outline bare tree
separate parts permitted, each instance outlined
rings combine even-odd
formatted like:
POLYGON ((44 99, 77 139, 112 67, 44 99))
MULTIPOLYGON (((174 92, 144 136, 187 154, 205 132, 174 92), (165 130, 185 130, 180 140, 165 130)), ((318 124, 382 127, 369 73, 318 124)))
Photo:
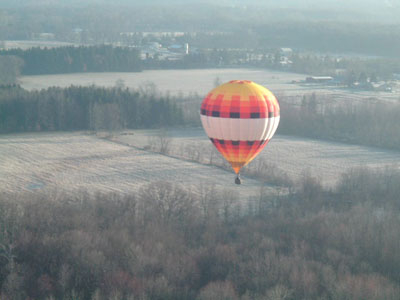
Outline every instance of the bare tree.
POLYGON ((120 79, 117 79, 115 83, 115 87, 121 89, 125 88, 125 81, 123 79, 119 78, 120 79))
POLYGON ((200 293, 197 299, 200 300, 216 300, 214 299, 223 300, 231 300, 240 299, 237 295, 231 282, 226 281, 224 282, 212 282, 210 283, 200 291, 200 293))
POLYGON ((216 77, 215 78, 213 83, 215 88, 216 87, 217 87, 222 84, 221 80, 219 76, 218 76, 216 77))
POLYGON ((290 299, 290 298, 292 295, 292 291, 285 286, 281 285, 278 285, 272 288, 273 289, 268 290, 266 297, 262 299, 271 300, 285 300, 290 299))
POLYGON ((155 136, 150 137, 148 141, 150 150, 158 152, 162 154, 166 154, 166 155, 170 153, 172 139, 169 136, 168 131, 164 128, 165 129, 160 129, 155 136))

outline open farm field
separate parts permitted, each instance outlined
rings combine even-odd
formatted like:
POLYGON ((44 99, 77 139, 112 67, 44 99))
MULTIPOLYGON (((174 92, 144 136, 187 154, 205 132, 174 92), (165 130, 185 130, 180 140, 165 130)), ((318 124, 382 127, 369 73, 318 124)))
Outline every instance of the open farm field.
POLYGON ((4 41, 4 48, 7 49, 19 48, 24 50, 29 49, 34 47, 47 48, 52 48, 66 46, 72 46, 76 45, 71 43, 58 41, 35 40, 34 40, 8 40, 4 41))
POLYGON ((202 96, 214 87, 215 80, 218 78, 221 83, 235 79, 243 79, 252 80, 260 84, 263 84, 273 90, 291 90, 302 87, 297 87, 289 82, 293 80, 300 80, 305 78, 305 75, 272 71, 251 69, 195 69, 191 70, 153 70, 133 73, 125 72, 83 73, 24 76, 19 79, 23 87, 29 90, 45 88, 52 86, 66 87, 72 85, 95 85, 109 87, 115 86, 117 80, 122 79, 126 87, 133 88, 138 88, 146 85, 153 82, 160 92, 168 92, 175 95, 181 93, 185 95, 197 93, 202 96))
MULTIPOLYGON (((43 133, 4 135, 0 136, 0 192, 10 193, 45 191, 71 193, 83 190, 91 193, 102 192, 128 193, 137 192, 144 185, 164 181, 176 183, 186 188, 194 190, 206 185, 215 185, 216 192, 231 193, 244 200, 258 196, 263 186, 266 193, 282 193, 282 188, 266 185, 254 178, 243 176, 243 184, 237 187, 233 182, 234 176, 233 172, 209 164, 211 152, 215 151, 201 128, 167 130, 170 155, 164 155, 150 151, 158 144, 159 130, 140 130, 114 134, 106 140, 101 134, 71 133, 43 133), (190 161, 192 156, 200 155, 201 159, 190 161)), ((276 136, 258 157, 249 166, 254 168, 264 160, 268 167, 276 168, 283 174, 287 174, 290 179, 298 182, 306 173, 319 178, 325 186, 333 186, 339 179, 341 174, 352 168, 363 167, 380 168, 395 165, 400 161, 400 153, 373 148, 284 136, 276 136)), ((214 152, 214 163, 219 159, 214 152)))
POLYGON ((327 86, 292 83, 292 81, 300 81, 305 79, 308 75, 260 69, 205 69, 183 70, 154 70, 135 73, 79 73, 69 74, 47 75, 24 76, 20 78, 20 83, 25 89, 32 90, 46 88, 52 86, 67 87, 71 85, 80 85, 87 86, 94 85, 108 87, 115 87, 117 80, 129 88, 138 88, 153 83, 159 91, 164 93, 168 92, 173 95, 181 95, 197 94, 203 98, 214 86, 217 77, 221 83, 236 79, 242 79, 251 80, 268 88, 278 97, 285 96, 293 99, 294 102, 299 100, 304 95, 313 93, 326 95, 326 101, 334 102, 349 101, 377 101, 375 99, 379 99, 379 101, 399 101, 400 97, 400 91, 396 90, 391 93, 386 92, 354 91, 327 86))
POLYGON ((260 193, 260 187, 264 186, 264 192, 268 191, 272 193, 276 193, 276 188, 266 186, 254 179, 245 178, 246 184, 239 187, 234 184, 234 174, 219 168, 182 160, 128 146, 83 133, 43 133, 39 134, 27 134, 5 135, 0 136, 0 193, 37 192, 74 193, 81 191, 92 193, 99 192, 125 194, 136 192, 144 185, 163 181, 175 183, 195 192, 202 187, 215 185, 216 193, 233 193, 241 199, 247 199, 260 193))
MULTIPOLYGON (((334 186, 338 181, 343 173, 351 169, 363 167, 372 168, 383 168, 396 165, 400 163, 400 152, 369 147, 324 141, 295 137, 276 135, 254 161, 250 163, 249 167, 256 167, 262 160, 273 168, 277 168, 280 172, 289 176, 289 178, 297 182, 307 174, 317 178, 326 186, 334 186)), ((200 151, 205 162, 209 160, 210 154, 214 147, 208 139, 202 128, 191 128, 189 129, 181 129, 171 130, 167 132, 170 139, 171 152, 179 153, 193 151, 200 151)), ((152 143, 156 143, 159 133, 151 130, 145 130, 141 131, 134 131, 129 134, 115 135, 113 139, 121 142, 127 144, 143 147, 152 143)))

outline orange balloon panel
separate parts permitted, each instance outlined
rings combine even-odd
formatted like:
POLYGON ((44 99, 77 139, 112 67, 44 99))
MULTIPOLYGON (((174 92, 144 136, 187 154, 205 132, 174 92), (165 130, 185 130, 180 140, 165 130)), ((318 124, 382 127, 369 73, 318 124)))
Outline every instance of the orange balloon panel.
POLYGON ((210 92, 203 101, 201 107, 201 118, 202 124, 207 134, 214 145, 218 150, 232 166, 236 174, 241 168, 255 158, 273 136, 278 126, 280 118, 280 111, 278 102, 274 95, 267 89, 251 81, 239 80, 235 80, 221 85, 210 92))

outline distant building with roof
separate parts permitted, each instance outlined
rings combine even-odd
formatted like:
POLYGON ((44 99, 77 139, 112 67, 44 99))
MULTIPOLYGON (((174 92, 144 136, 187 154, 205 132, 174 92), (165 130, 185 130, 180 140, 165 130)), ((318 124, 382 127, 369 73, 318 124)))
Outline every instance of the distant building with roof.
POLYGON ((281 56, 285 56, 287 57, 292 55, 293 54, 293 50, 290 48, 281 48, 280 47, 279 52, 281 56))
POLYGON ((311 77, 307 77, 306 80, 307 83, 325 83, 333 80, 333 77, 331 76, 309 76, 311 77))
POLYGON ((55 34, 54 33, 50 33, 44 32, 39 34, 39 39, 42 40, 53 40, 55 38, 55 34))

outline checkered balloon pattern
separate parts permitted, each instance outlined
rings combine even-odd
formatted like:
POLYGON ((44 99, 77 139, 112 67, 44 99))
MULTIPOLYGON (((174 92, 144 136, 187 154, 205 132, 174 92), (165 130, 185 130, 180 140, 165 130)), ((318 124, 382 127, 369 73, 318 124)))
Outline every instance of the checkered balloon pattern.
POLYGON ((272 93, 267 89, 253 82, 245 80, 234 80, 221 85, 212 90, 204 99, 202 103, 200 112, 202 124, 211 141, 217 149, 231 165, 237 175, 241 168, 254 159, 258 154, 267 144, 274 134, 278 126, 280 118, 280 110, 278 101, 272 93))

